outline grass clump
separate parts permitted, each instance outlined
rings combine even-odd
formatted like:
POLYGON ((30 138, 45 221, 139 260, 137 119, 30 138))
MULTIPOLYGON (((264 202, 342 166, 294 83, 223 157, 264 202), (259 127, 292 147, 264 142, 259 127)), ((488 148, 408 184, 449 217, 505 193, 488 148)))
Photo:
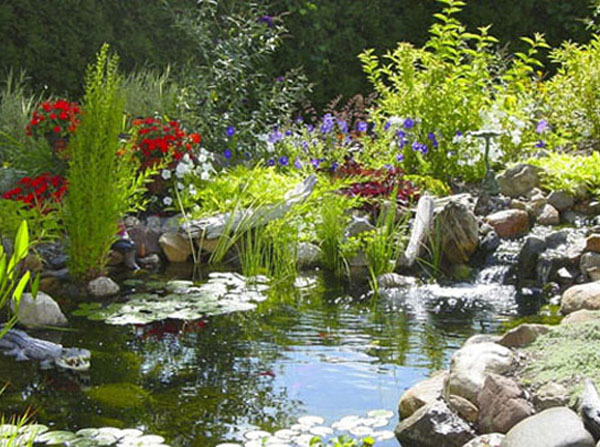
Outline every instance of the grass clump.
POLYGON ((523 384, 536 388, 546 383, 557 382, 566 386, 573 402, 581 394, 584 385, 583 380, 587 377, 591 378, 595 383, 600 383, 600 319, 584 323, 559 325, 546 334, 540 336, 537 340, 524 350, 529 358, 526 364, 520 368, 517 374, 523 384))

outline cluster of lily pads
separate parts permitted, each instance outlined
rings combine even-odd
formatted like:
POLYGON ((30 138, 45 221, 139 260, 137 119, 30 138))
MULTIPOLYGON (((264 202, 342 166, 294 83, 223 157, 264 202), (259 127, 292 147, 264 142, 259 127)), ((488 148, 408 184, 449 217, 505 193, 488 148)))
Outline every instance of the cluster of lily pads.
POLYGON ((394 431, 381 429, 389 425, 390 420, 394 415, 393 411, 383 410, 372 410, 367 413, 366 417, 362 417, 353 415, 344 417, 334 422, 330 426, 324 425, 325 419, 319 416, 303 416, 298 418, 296 423, 287 428, 281 429, 273 433, 263 430, 252 429, 241 434, 244 439, 243 444, 230 442, 222 443, 216 447, 309 447, 319 442, 325 444, 341 436, 350 436, 361 439, 370 438, 374 443, 394 439, 394 431))
POLYGON ((120 447, 169 447, 162 436, 149 434, 137 429, 121 429, 114 427, 90 428, 81 429, 76 432, 57 430, 51 431, 47 426, 40 424, 29 424, 21 426, 10 424, 0 425, 0 447, 9 446, 15 447, 33 444, 35 446, 91 447, 109 446, 120 447))
POLYGON ((248 278, 236 273, 227 273, 213 272, 206 283, 198 285, 191 281, 173 280, 165 283, 157 281, 148 282, 132 279, 126 285, 154 290, 129 295, 127 302, 115 302, 107 305, 103 303, 82 303, 74 315, 85 316, 91 320, 100 320, 113 325, 146 324, 167 319, 196 320, 205 317, 255 309, 258 302, 266 301, 267 278, 259 276, 248 278))

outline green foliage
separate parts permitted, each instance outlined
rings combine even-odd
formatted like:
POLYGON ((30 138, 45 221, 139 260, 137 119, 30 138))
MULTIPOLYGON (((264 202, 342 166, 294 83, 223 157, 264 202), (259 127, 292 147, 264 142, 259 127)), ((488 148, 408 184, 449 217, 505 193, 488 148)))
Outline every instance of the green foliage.
POLYGON ((169 66, 163 72, 145 67, 140 69, 130 73, 123 79, 122 88, 125 99, 125 112, 131 117, 169 116, 170 117, 176 116, 178 90, 178 86, 174 79, 169 66))
POLYGON ((545 383, 561 383, 566 386, 573 400, 580 394, 583 388, 582 377, 589 377, 597 384, 600 380, 600 370, 598 366, 600 362, 600 324, 597 320, 585 323, 560 325, 554 328, 550 332, 539 337, 525 351, 531 358, 520 367, 519 376, 522 382, 533 387, 538 387, 545 383))
POLYGON ((350 207, 351 199, 334 192, 330 192, 322 196, 319 209, 320 213, 315 224, 316 236, 320 244, 321 252, 321 264, 336 276, 340 277, 348 273, 348 255, 346 251, 344 231, 350 221, 350 217, 346 212, 350 207))
POLYGON ((48 213, 36 207, 32 208, 18 201, 0 199, 0 236, 12 238, 16 235, 22 221, 28 221, 30 226, 29 234, 33 245, 54 240, 58 238, 62 233, 62 229, 60 219, 60 209, 48 209, 48 213))
POLYGON ((137 174, 137 166, 131 150, 124 150, 117 154, 122 147, 118 137, 122 130, 124 98, 120 89, 122 80, 117 71, 118 57, 108 55, 108 45, 104 45, 98 54, 96 63, 89 66, 87 74, 83 107, 84 112, 80 125, 69 146, 71 153, 68 175, 69 191, 65 200, 65 224, 69 239, 69 270, 77 278, 93 277, 104 272, 110 247, 116 238, 119 220, 135 203, 135 193, 139 191, 143 183, 142 175, 137 174))
POLYGON ((267 11, 262 3, 251 1, 227 1, 201 0, 195 9, 186 11, 179 16, 179 26, 183 35, 194 44, 193 63, 189 65, 183 81, 182 106, 182 117, 202 134, 206 147, 215 150, 228 146, 241 154, 254 152, 261 143, 256 138, 270 131, 273 126, 288 120, 298 103, 303 100, 308 87, 305 76, 298 70, 292 70, 287 73, 279 73, 275 78, 268 74, 266 69, 276 48, 281 44, 285 30, 278 19, 267 15, 267 11), (227 140, 226 131, 228 126, 236 126, 235 141, 227 140))
POLYGON ((593 152, 589 155, 582 155, 551 152, 544 157, 538 158, 531 158, 526 162, 542 168, 541 177, 542 187, 547 190, 563 190, 574 194, 579 192, 581 187, 584 187, 594 195, 600 195, 600 154, 597 152, 593 152))
POLYGON ((597 145, 600 140, 600 35, 594 34, 589 43, 581 45, 571 42, 566 42, 560 47, 551 52, 552 60, 559 65, 558 72, 547 84, 546 108, 549 120, 551 124, 561 136, 564 144, 577 146, 577 142, 584 142, 586 146, 590 144, 597 145))
MULTIPOLYGON (((28 255, 30 246, 27 222, 23 220, 15 234, 13 252, 10 257, 4 252, 3 244, 0 244, 0 310, 3 310, 9 306, 11 300, 15 302, 18 309, 18 307, 22 294, 30 279, 31 275, 29 271, 21 271, 20 264, 28 255)), ((17 322, 15 315, 0 329, 0 338, 17 322)), ((37 292, 37 278, 32 289, 34 296, 37 292)))

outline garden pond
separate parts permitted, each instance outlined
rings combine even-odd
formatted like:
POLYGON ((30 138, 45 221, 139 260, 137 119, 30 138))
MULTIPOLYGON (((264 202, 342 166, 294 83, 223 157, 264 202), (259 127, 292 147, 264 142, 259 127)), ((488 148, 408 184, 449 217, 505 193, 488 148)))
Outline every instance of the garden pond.
MULTIPOLYGON (((0 382, 9 384, 0 401, 0 413, 17 415, 31 409, 35 420, 55 430, 78 430, 91 427, 133 428, 164 437, 167 444, 180 447, 213 446, 226 442, 249 443, 258 430, 275 431, 292 428, 306 435, 277 441, 279 445, 306 445, 311 436, 352 435, 356 438, 372 433, 379 446, 398 446, 391 433, 397 421, 397 403, 403 391, 434 372, 448 366, 450 356, 472 334, 499 332, 521 319, 512 286, 499 285, 507 266, 493 265, 483 269, 472 283, 447 285, 423 284, 383 293, 379 298, 369 297, 365 287, 340 283, 317 271, 298 278, 295 288, 264 290, 265 300, 259 299, 235 312, 214 312, 211 316, 189 321, 170 319, 148 323, 117 321, 111 323, 72 315, 69 331, 28 331, 34 336, 93 351, 90 372, 78 373, 42 368, 35 362, 17 362, 9 357, 0 356, 0 382)), ((137 275, 124 282, 124 296, 160 286, 158 278, 137 275)), ((66 311, 84 314, 76 304, 55 296, 66 311)), ((168 280, 190 278, 190 272, 167 272, 168 280)))

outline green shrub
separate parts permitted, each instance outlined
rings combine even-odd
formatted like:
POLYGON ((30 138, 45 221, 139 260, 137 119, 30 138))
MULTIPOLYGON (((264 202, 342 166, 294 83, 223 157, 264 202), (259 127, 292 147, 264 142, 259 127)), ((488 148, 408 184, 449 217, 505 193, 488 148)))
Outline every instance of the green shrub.
POLYGON ((595 195, 600 195, 600 153, 594 152, 589 155, 581 155, 551 152, 544 157, 538 158, 531 158, 526 162, 542 168, 541 177, 541 183, 543 188, 547 190, 563 190, 575 194, 583 187, 595 195))
POLYGON ((171 68, 167 67, 163 72, 147 68, 142 68, 128 74, 123 80, 122 88, 125 99, 125 111, 131 118, 154 116, 165 116, 172 117, 176 116, 178 91, 178 85, 174 80, 171 72, 171 68))
POLYGON ((92 277, 104 273, 109 250, 116 237, 119 219, 134 205, 135 193, 141 185, 142 179, 137 173, 137 166, 131 150, 122 150, 119 135, 123 128, 123 112, 124 100, 121 89, 122 79, 118 73, 118 57, 108 55, 108 45, 105 44, 98 54, 96 63, 89 66, 86 76, 82 120, 69 145, 71 156, 68 173, 69 190, 65 200, 65 224, 69 239, 69 268, 72 275, 77 278, 92 277))

